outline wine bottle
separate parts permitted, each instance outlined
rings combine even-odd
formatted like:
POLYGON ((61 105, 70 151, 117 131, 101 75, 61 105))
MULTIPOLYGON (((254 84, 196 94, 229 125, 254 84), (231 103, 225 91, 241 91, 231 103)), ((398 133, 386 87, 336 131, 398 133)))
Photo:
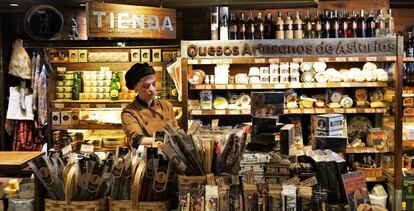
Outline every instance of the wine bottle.
POLYGON ((284 39, 293 39, 293 23, 290 12, 288 10, 286 20, 284 22, 284 39))
POLYGON ((339 21, 337 16, 337 10, 334 10, 334 11, 330 13, 330 38, 339 38, 339 21))
POLYGON ((376 26, 373 10, 371 9, 369 13, 369 17, 366 20, 366 27, 367 25, 366 33, 366 37, 376 37, 375 33, 376 31, 376 26))
POLYGON ((280 12, 276 13, 278 14, 275 22, 275 38, 278 39, 284 39, 284 22, 281 16, 281 13, 280 12))
POLYGON ((254 40, 255 38, 255 26, 253 18, 253 15, 250 11, 248 19, 246 26, 246 39, 250 39, 254 40))
POLYGON ((237 38, 241 40, 245 40, 246 38, 246 27, 244 17, 244 13, 240 13, 240 18, 238 22, 238 28, 237 26, 238 32, 237 38))
POLYGON ((358 28, 358 21, 357 23, 358 18, 354 10, 352 10, 351 17, 351 24, 352 36, 349 37, 358 37, 358 32, 357 34, 358 28))
POLYGON ((232 40, 237 40, 238 28, 237 19, 235 17, 234 13, 231 13, 230 19, 229 30, 229 39, 232 40))
POLYGON ((315 16, 312 21, 312 38, 322 38, 322 26, 321 19, 319 15, 319 11, 317 9, 315 16))
POLYGON ((366 37, 366 28, 367 30, 366 24, 366 20, 364 16, 365 16, 364 11, 362 8, 360 11, 360 16, 357 21, 357 29, 358 37, 366 37))
POLYGON ((385 18, 385 36, 390 37, 395 36, 394 23, 394 18, 392 16, 392 10, 390 9, 388 9, 388 11, 384 18, 385 18))
POLYGON ((338 20, 339 24, 339 37, 342 38, 347 38, 347 34, 346 32, 348 28, 348 26, 345 15, 346 13, 344 10, 343 12, 339 12, 339 16, 338 20))
POLYGON ((383 37, 385 34, 385 20, 382 9, 381 8, 378 12, 378 15, 376 19, 376 37, 383 37))
POLYGON ((272 18, 271 14, 267 14, 265 21, 264 27, 265 25, 264 34, 264 38, 267 39, 272 39, 273 37, 273 25, 272 18))
POLYGON ((255 39, 264 39, 264 22, 262 18, 262 13, 258 13, 257 20, 256 18, 255 25, 255 32, 256 34, 255 39))
POLYGON ((225 15, 221 17, 220 24, 220 40, 228 40, 229 31, 228 28, 227 15, 225 15))
POLYGON ((293 38, 296 39, 302 39, 302 32, 303 34, 302 25, 302 21, 300 17, 299 11, 296 11, 296 15, 293 23, 293 30, 294 34, 293 38))
POLYGON ((325 10, 325 12, 324 16, 322 20, 322 25, 323 35, 322 33, 323 38, 330 38, 330 12, 327 10, 325 10))
POLYGON ((308 39, 312 38, 312 21, 311 19, 309 10, 307 10, 305 14, 305 17, 303 23, 303 27, 302 34, 303 32, 302 38, 307 39, 308 39))

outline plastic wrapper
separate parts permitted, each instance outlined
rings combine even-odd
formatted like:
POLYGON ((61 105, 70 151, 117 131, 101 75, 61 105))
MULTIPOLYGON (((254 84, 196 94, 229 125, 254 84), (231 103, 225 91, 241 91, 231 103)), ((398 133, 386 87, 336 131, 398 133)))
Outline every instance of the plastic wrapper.
POLYGON ((29 199, 23 199, 13 198, 9 198, 8 211, 22 211, 20 210, 29 211, 33 211, 34 209, 34 200, 33 198, 29 199))
POLYGON ((23 79, 30 80, 31 78, 31 60, 28 54, 24 48, 23 45, 23 41, 19 39, 17 39, 13 44, 13 50, 10 61, 9 66, 9 74, 23 79))
POLYGON ((223 148, 223 150, 221 154, 220 167, 220 173, 222 174, 237 175, 239 171, 240 161, 242 157, 242 154, 244 150, 246 139, 246 135, 243 129, 235 129, 229 133, 226 139, 226 142, 223 148))

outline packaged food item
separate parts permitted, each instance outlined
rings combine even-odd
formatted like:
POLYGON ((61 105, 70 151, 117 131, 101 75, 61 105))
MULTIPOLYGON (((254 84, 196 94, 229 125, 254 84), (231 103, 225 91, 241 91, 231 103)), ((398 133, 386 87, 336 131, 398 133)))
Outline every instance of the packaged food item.
POLYGON ((205 72, 203 70, 199 69, 194 69, 189 72, 189 79, 188 79, 190 84, 202 84, 204 80, 205 76, 205 72))
POLYGON ((213 104, 214 109, 226 109, 228 107, 228 103, 226 99, 224 97, 218 96, 216 97, 215 98, 213 104))
POLYGON ((326 70, 327 66, 325 62, 315 62, 313 65, 313 70, 314 68, 315 72, 322 72, 326 70))
POLYGON ((274 63, 272 63, 271 65, 270 63, 269 70, 270 75, 279 75, 279 65, 274 63))
POLYGON ((201 109, 211 109, 213 105, 212 106, 212 101, 213 97, 212 92, 211 90, 204 90, 200 92, 200 103, 201 109))

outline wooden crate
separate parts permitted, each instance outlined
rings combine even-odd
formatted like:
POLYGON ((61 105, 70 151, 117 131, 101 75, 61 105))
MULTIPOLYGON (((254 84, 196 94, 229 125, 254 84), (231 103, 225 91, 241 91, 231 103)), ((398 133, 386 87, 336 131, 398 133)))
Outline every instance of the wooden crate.
POLYGON ((357 167, 356 169, 363 172, 366 178, 372 178, 381 177, 382 175, 382 167, 376 168, 367 168, 357 167))
POLYGON ((107 202, 106 198, 96 200, 92 201, 72 201, 68 203, 64 201, 60 201, 48 199, 45 199, 45 210, 48 211, 103 211, 107 210, 107 202))
POLYGON ((109 199, 109 210, 112 211, 164 211, 169 210, 169 203, 168 201, 154 202, 138 202, 138 206, 137 208, 133 208, 132 206, 132 202, 129 200, 115 200, 109 199))

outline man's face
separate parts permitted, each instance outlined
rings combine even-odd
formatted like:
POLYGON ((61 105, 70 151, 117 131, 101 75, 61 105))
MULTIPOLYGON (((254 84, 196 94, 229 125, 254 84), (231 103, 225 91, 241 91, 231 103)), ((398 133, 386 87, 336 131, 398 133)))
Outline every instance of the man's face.
POLYGON ((153 99, 154 99, 156 92, 156 79, 154 74, 152 74, 142 78, 137 84, 135 87, 135 91, 137 91, 138 92, 141 99, 147 102, 153 99))

